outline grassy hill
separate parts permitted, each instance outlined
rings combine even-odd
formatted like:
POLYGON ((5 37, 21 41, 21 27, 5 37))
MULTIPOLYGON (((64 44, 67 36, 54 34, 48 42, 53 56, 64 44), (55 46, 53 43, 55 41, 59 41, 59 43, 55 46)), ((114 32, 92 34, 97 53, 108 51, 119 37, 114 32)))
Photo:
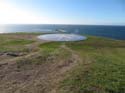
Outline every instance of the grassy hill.
POLYGON ((87 40, 83 41, 73 42, 48 42, 39 40, 36 38, 40 33, 16 33, 14 34, 1 34, 0 37, 0 93, 124 93, 125 91, 125 41, 107 39, 105 38, 94 37, 90 36, 87 40))

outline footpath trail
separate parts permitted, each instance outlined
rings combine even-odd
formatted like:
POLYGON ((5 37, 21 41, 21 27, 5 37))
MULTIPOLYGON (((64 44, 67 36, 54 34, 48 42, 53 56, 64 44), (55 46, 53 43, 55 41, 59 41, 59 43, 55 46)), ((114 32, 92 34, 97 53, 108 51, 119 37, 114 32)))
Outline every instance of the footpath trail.
MULTIPOLYGON (((17 61, 21 59, 34 59, 38 58, 43 56, 40 56, 39 52, 34 52, 27 55, 10 59, 4 60, 4 61, 0 63, 0 87, 1 93, 57 93, 58 84, 63 78, 68 71, 79 61, 80 61, 80 59, 76 52, 72 50, 64 45, 59 48, 66 50, 69 54, 71 54, 69 58, 67 59, 59 59, 54 56, 54 54, 48 57, 52 59, 47 59, 47 62, 45 62, 46 60, 41 64, 23 63, 21 67, 17 66, 19 65, 17 61)), ((26 62, 29 60, 25 60, 26 62)))

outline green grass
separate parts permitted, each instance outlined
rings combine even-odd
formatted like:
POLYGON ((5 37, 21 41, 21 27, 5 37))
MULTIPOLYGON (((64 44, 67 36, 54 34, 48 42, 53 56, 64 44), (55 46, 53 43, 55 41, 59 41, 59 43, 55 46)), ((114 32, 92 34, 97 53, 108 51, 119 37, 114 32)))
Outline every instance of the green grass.
POLYGON ((3 46, 7 46, 20 45, 24 45, 29 44, 35 42, 31 40, 19 39, 17 40, 13 40, 7 41, 2 44, 3 46))
POLYGON ((40 51, 45 52, 42 54, 49 54, 55 56, 59 55, 58 56, 57 60, 59 60, 59 61, 63 59, 65 59, 65 60, 69 58, 70 55, 71 57, 71 53, 68 51, 62 48, 63 45, 65 45, 65 42, 46 42, 48 43, 41 44, 39 45, 40 51))
POLYGON ((53 64, 51 63, 56 63, 57 61, 57 63, 61 60, 62 61, 63 60, 67 60, 71 57, 71 53, 66 51, 67 50, 63 49, 58 48, 52 51, 49 51, 45 49, 46 50, 39 50, 38 52, 31 55, 27 57, 23 57, 19 59, 18 59, 16 63, 17 63, 17 67, 20 68, 28 69, 27 68, 27 66, 30 67, 30 65, 39 65, 48 63, 53 64))
POLYGON ((125 64, 122 59, 120 62, 120 60, 116 58, 112 58, 101 56, 99 56, 99 55, 95 57, 94 61, 95 62, 91 61, 91 64, 82 64, 80 65, 71 72, 69 77, 66 78, 63 82, 63 88, 67 91, 66 93, 98 93, 124 93, 125 91, 125 87, 124 89, 125 84, 124 81, 125 75, 124 77, 125 68, 124 70, 125 64))
MULTIPOLYGON (((21 38, 13 38, 13 36, 9 35, 0 35, 0 52, 13 51, 27 51, 28 50, 26 46, 26 45, 31 44, 35 42, 34 40, 23 39, 23 37, 21 38)), ((21 37, 20 35, 19 37, 21 37)))
MULTIPOLYGON (((48 61, 49 59, 48 60, 49 56, 52 56, 47 52, 40 52, 38 53, 33 54, 35 55, 31 55, 27 57, 23 57, 23 58, 17 60, 17 66, 18 68, 25 67, 32 65, 39 65, 48 61)), ((52 60, 51 59, 51 61, 52 61, 52 60)))
POLYGON ((61 93, 124 93, 125 91, 125 68, 125 42, 123 41, 118 41, 99 38, 90 38, 86 41, 82 41, 74 43, 75 42, 67 43, 68 48, 69 47, 79 53, 79 54, 83 60, 78 66, 74 68, 64 80, 61 84, 62 91, 64 91, 61 93))
POLYGON ((47 52, 47 50, 51 52, 56 50, 57 49, 61 47, 61 45, 65 44, 62 42, 46 42, 48 43, 40 44, 39 46, 41 50, 46 50, 47 52))
POLYGON ((53 50, 58 49, 61 45, 65 45, 77 53, 78 53, 82 60, 76 67, 72 69, 61 83, 60 88, 62 93, 124 93, 125 91, 125 72, 124 74, 125 70, 125 41, 114 40, 102 38, 93 37, 89 37, 86 41, 72 42, 62 42, 64 43, 56 42, 51 42, 43 44, 40 45, 40 48, 47 50, 53 50))
MULTIPOLYGON (((23 57, 17 61, 17 65, 19 69, 20 68, 31 64, 40 65, 38 64, 43 64, 47 62, 55 62, 64 61, 64 62, 71 57, 72 53, 68 49, 72 50, 77 55, 78 55, 81 61, 76 63, 78 64, 70 70, 71 71, 65 73, 65 75, 63 75, 63 80, 59 83, 58 88, 59 92, 57 93, 125 93, 125 41, 107 39, 105 38, 90 37, 86 40, 85 41, 71 42, 54 42, 40 43, 39 41, 35 41, 31 39, 27 39, 19 38, 15 39, 10 35, 0 35, 0 52, 3 51, 26 51, 28 50, 27 45, 32 45, 35 43, 33 42, 38 42, 38 45, 34 48, 38 48, 37 52, 38 53, 27 57, 23 57), (69 48, 65 49, 61 46, 65 46, 69 48)), ((23 33, 22 33, 22 35, 27 35, 23 33)), ((37 34, 33 35, 36 36, 37 34)))

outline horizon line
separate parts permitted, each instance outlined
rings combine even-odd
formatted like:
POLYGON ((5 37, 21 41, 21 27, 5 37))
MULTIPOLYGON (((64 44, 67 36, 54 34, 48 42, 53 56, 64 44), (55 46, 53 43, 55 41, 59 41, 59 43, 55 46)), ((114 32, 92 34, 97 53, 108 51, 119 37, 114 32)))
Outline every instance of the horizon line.
POLYGON ((35 24, 31 23, 11 23, 13 24, 9 23, 5 24, 7 23, 3 24, 0 24, 1 25, 86 25, 99 26, 125 26, 125 25, 117 24, 67 24, 55 23, 51 24, 53 23, 47 24, 49 23, 33 23, 35 24))

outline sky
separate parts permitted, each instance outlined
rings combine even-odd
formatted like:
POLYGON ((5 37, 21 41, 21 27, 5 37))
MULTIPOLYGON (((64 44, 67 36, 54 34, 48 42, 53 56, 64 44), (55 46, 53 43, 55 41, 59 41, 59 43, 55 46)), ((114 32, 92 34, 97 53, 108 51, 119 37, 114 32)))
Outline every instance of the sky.
POLYGON ((125 0, 0 0, 0 24, 80 24, 101 25, 125 25, 125 0))

